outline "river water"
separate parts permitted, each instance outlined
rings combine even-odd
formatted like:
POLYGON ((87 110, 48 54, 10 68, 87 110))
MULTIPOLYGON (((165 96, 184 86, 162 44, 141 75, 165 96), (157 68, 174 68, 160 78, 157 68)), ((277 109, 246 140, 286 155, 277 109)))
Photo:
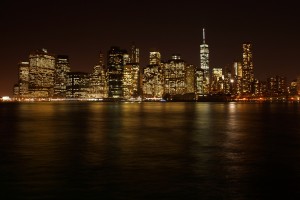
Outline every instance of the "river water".
POLYGON ((294 103, 188 103, 127 103, 75 102, 44 102, 40 103, 0 103, 0 199, 239 199, 272 199, 276 197, 283 199, 300 199, 300 104, 294 103))

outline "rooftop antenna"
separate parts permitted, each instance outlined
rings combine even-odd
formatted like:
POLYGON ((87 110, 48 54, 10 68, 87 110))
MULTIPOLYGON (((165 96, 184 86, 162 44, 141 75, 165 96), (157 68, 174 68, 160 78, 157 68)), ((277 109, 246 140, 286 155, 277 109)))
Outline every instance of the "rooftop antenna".
POLYGON ((203 44, 205 44, 205 28, 203 28, 203 44))

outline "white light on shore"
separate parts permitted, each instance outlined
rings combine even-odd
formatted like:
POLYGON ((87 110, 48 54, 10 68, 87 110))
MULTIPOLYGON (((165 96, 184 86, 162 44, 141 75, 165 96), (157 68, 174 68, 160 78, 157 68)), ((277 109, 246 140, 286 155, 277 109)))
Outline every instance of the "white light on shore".
POLYGON ((8 96, 3 96, 2 99, 2 101, 11 101, 11 98, 8 96))

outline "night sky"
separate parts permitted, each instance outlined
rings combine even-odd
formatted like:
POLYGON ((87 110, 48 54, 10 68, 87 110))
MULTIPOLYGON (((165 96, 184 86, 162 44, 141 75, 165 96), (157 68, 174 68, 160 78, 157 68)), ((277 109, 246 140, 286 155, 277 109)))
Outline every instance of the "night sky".
POLYGON ((299 54, 300 40, 300 16, 298 7, 295 2, 284 1, 279 3, 272 1, 210 1, 198 1, 194 0, 176 1, 165 0, 111 1, 33 1, 26 1, 0 0, 0 49, 1 53, 0 66, 0 96, 12 95, 12 89, 18 78, 17 64, 21 61, 28 61, 29 54, 32 50, 45 48, 51 53, 59 55, 70 55, 71 71, 80 71, 91 72, 94 66, 98 61, 98 55, 101 50, 106 54, 111 46, 119 46, 124 49, 129 49, 133 41, 140 48, 141 64, 146 66, 149 58, 148 54, 151 49, 156 49, 161 52, 163 60, 168 60, 174 52, 180 54, 187 63, 199 65, 199 46, 202 40, 202 28, 206 27, 206 38, 210 51, 210 68, 217 67, 223 67, 230 64, 235 60, 242 60, 242 42, 253 42, 253 50, 254 72, 256 78, 263 80, 270 76, 279 75, 286 76, 290 82, 300 74, 299 54))

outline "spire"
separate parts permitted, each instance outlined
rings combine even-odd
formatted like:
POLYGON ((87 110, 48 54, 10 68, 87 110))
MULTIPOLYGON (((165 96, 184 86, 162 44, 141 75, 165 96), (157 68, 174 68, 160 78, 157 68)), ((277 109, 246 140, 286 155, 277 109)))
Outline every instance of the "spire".
POLYGON ((203 44, 205 44, 205 28, 203 28, 203 44))

